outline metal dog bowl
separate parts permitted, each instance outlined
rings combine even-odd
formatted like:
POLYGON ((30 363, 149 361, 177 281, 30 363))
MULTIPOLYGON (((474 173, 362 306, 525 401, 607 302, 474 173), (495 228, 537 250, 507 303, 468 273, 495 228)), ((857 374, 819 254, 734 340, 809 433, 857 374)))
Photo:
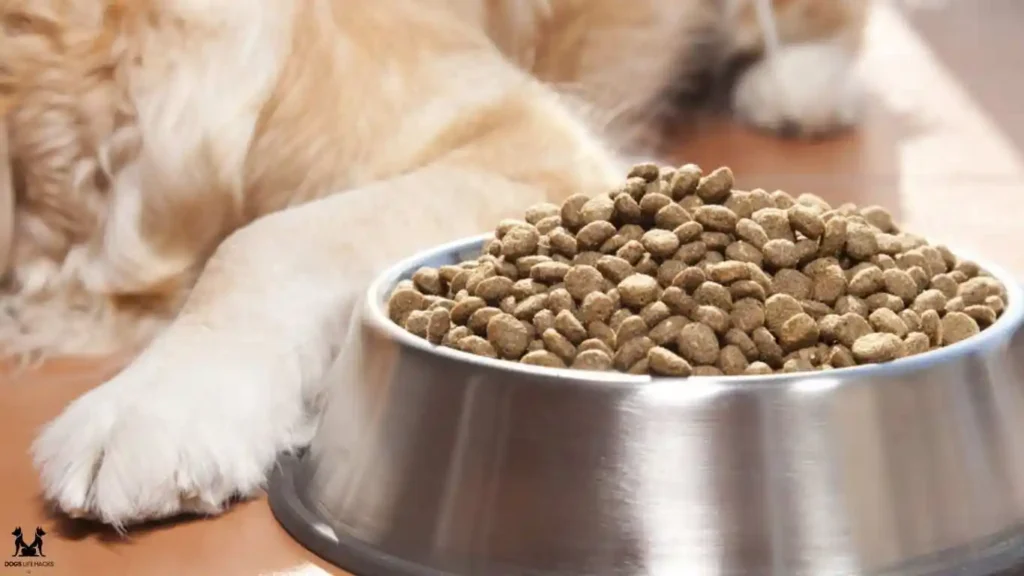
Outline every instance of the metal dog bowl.
POLYGON ((330 376, 331 393, 314 442, 303 456, 285 458, 272 476, 269 500, 278 519, 295 538, 322 557, 359 576, 522 575, 570 576, 829 575, 976 575, 1006 573, 1024 562, 1024 293, 1011 276, 987 262, 979 262, 1008 286, 1008 308, 997 324, 973 338, 941 350, 891 363, 818 373, 677 380, 532 367, 496 361, 429 345, 390 323, 383 306, 391 288, 421 265, 440 266, 475 256, 483 238, 475 238, 426 252, 387 271, 371 286, 351 345, 330 376))

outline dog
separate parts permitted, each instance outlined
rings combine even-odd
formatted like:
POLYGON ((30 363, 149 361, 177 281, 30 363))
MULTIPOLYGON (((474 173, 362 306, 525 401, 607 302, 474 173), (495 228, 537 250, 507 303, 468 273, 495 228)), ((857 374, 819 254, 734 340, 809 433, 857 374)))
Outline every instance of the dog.
POLYGON ((99 354, 138 348, 142 351, 115 377, 77 399, 43 429, 31 448, 46 500, 70 515, 119 526, 184 514, 217 514, 235 499, 257 493, 277 456, 309 442, 323 399, 320 377, 343 349, 364 287, 385 266, 418 250, 485 231, 537 201, 559 202, 573 193, 598 194, 623 179, 631 153, 649 154, 649 130, 675 112, 698 109, 710 85, 728 84, 728 104, 738 119, 766 131, 822 136, 855 124, 860 99, 851 65, 861 47, 869 0, 320 0, 269 0, 243 8, 227 0, 5 0, 0 6, 0 147, 0 213, 0 251, 7 278, 0 306, 0 347, 14 355, 99 354))
POLYGON ((31 544, 24 543, 23 534, 21 528, 17 527, 12 533, 15 538, 15 554, 11 557, 45 557, 43 550, 43 542, 42 537, 47 534, 41 527, 37 527, 35 533, 35 538, 31 544))

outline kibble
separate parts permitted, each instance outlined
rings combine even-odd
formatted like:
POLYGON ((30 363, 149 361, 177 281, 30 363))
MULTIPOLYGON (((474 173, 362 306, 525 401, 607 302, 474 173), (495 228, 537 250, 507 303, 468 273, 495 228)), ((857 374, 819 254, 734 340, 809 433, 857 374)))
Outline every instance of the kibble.
POLYGON ((966 340, 998 322, 1008 303, 1006 287, 977 265, 901 229, 881 206, 831 205, 813 194, 736 190, 732 172, 723 167, 706 174, 692 163, 675 169, 648 163, 634 165, 621 185, 600 196, 571 195, 560 205, 544 202, 527 208, 522 218, 502 219, 476 259, 436 267, 420 267, 396 285, 386 306, 390 320, 429 343, 485 357, 547 368, 607 371, 675 378, 755 375, 841 369, 866 364, 890 362, 966 340))

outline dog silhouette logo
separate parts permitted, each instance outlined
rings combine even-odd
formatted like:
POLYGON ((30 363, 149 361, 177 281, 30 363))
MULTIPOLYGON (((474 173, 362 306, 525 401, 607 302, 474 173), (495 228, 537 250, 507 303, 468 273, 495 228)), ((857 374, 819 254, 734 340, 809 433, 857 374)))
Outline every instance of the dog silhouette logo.
POLYGON ((15 552, 13 557, 45 557, 43 550, 43 537, 47 534, 42 527, 36 527, 35 534, 33 541, 29 544, 25 542, 21 527, 16 527, 12 534, 15 538, 15 552))

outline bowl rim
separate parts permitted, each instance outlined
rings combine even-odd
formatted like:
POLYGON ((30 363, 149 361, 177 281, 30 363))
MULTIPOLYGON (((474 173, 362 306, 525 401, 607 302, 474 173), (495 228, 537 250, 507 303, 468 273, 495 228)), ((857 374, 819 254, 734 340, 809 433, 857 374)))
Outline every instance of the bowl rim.
POLYGON ((425 262, 452 253, 478 251, 484 242, 493 237, 493 232, 478 235, 453 241, 416 253, 388 267, 373 280, 366 291, 362 308, 364 321, 401 345, 458 362, 467 362, 480 368, 535 378, 554 378, 570 383, 635 390, 639 387, 686 385, 692 392, 695 386, 708 386, 718 391, 734 388, 791 388, 815 381, 818 388, 831 388, 837 385, 876 377, 889 378, 904 373, 936 368, 994 347, 998 343, 1009 340, 1024 323, 1024 286, 1004 268, 984 258, 977 258, 970 250, 958 250, 933 238, 926 238, 930 246, 944 245, 956 255, 976 263, 1005 286, 1008 298, 1005 310, 996 322, 976 335, 948 346, 889 362, 834 369, 826 372, 799 372, 764 375, 706 376, 672 377, 628 374, 616 371, 596 371, 538 366, 490 358, 435 344, 412 334, 392 321, 386 313, 386 297, 400 280, 408 277, 425 262))

